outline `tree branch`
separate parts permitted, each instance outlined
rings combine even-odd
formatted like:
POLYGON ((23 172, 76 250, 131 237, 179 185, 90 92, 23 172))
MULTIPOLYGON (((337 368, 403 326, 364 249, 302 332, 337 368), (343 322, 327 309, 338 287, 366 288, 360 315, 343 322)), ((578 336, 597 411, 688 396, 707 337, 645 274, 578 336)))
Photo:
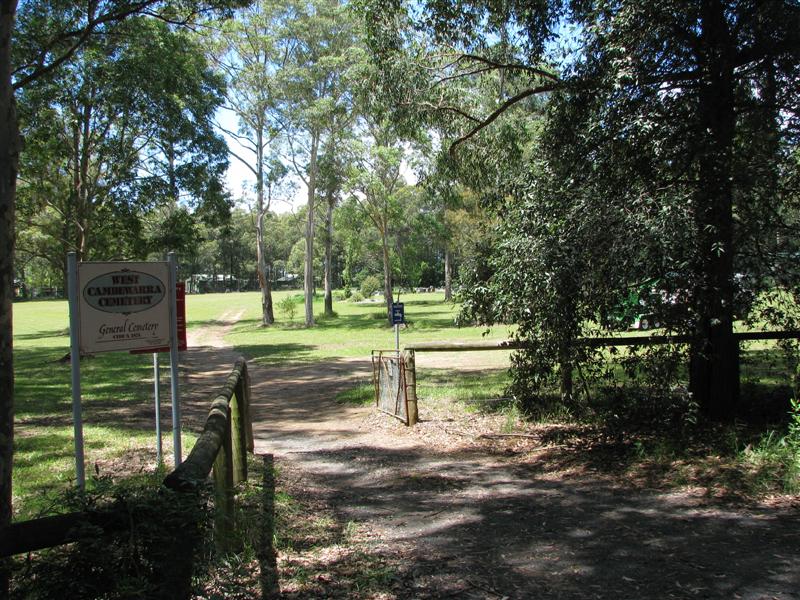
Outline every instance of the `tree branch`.
POLYGON ((479 55, 469 54, 462 54, 459 58, 457 62, 464 60, 469 60, 482 63, 496 69, 511 70, 521 70, 536 75, 553 82, 560 81, 559 77, 555 74, 541 68, 519 63, 502 63, 479 55))
POLYGON ((446 106, 436 105, 430 102, 423 102, 416 104, 411 102, 407 102, 400 105, 405 106, 415 106, 426 107, 436 111, 440 111, 451 112, 456 114, 476 123, 481 123, 480 119, 471 115, 462 109, 454 106, 444 105, 446 106))
POLYGON ((252 172, 254 176, 258 177, 258 173, 248 161, 241 157, 236 153, 229 148, 228 151, 232 156, 238 160, 252 172))
POLYGON ((455 156, 455 150, 457 146, 468 140, 493 122, 507 110, 517 103, 531 96, 552 91, 559 87, 555 84, 551 84, 528 89, 508 99, 499 107, 476 126, 467 133, 455 140, 450 147, 449 152, 451 156, 455 156))
POLYGON ((73 42, 64 52, 49 63, 45 64, 43 57, 39 62, 37 67, 30 73, 13 84, 13 89, 17 90, 24 87, 39 78, 49 73, 71 58, 80 47, 84 45, 99 26, 123 20, 131 15, 145 11, 148 7, 155 4, 160 0, 143 0, 118 11, 110 11, 88 21, 84 27, 70 32, 65 32, 53 39, 47 47, 42 50, 40 57, 46 56, 48 51, 60 42, 75 38, 73 42))

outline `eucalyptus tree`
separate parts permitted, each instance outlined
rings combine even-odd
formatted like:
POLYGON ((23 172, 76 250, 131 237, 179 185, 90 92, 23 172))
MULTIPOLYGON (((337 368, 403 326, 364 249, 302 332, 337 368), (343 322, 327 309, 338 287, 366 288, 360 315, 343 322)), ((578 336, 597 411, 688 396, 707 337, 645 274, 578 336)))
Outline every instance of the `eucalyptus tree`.
POLYGON ((425 211, 428 236, 441 251, 442 259, 437 264, 444 287, 445 301, 453 301, 457 278, 457 266, 473 254, 473 249, 485 235, 493 223, 492 215, 481 207, 478 194, 471 188, 464 185, 457 179, 436 169, 423 179, 426 201, 425 211))
POLYGON ((276 109, 287 160, 306 189, 307 203, 305 238, 304 290, 305 296, 305 322, 308 327, 314 325, 313 304, 314 272, 313 267, 316 205, 318 198, 321 154, 335 124, 341 125, 341 116, 350 110, 351 97, 346 74, 352 64, 360 60, 361 52, 356 43, 354 23, 344 3, 339 0, 314 0, 310 2, 288 4, 282 17, 282 28, 275 42, 281 56, 285 57, 275 75, 276 109))
POLYGON ((20 164, 19 214, 32 226, 60 224, 56 249, 61 260, 68 250, 75 250, 81 259, 120 259, 142 255, 140 215, 157 206, 182 203, 192 206, 207 218, 216 219, 228 212, 228 202, 220 181, 227 164, 224 142, 212 129, 211 116, 221 101, 221 81, 209 69, 202 54, 187 35, 173 31, 163 23, 136 17, 118 28, 117 35, 91 41, 76 51, 68 65, 30 85, 18 95, 21 125, 28 144, 20 164))
POLYGON ((264 223, 271 208, 273 188, 286 176, 286 167, 275 159, 270 147, 280 132, 280 124, 277 119, 274 92, 276 74, 286 57, 279 43, 287 8, 285 3, 268 0, 258 0, 248 7, 238 12, 235 18, 220 22, 211 41, 212 54, 219 69, 224 73, 228 86, 225 108, 236 116, 237 126, 235 131, 219 126, 238 143, 242 150, 230 150, 231 155, 251 172, 255 178, 255 205, 254 210, 258 275, 262 298, 262 325, 271 325, 275 321, 272 294, 270 265, 273 259, 269 256, 264 223))
POLYGON ((528 383, 540 381, 554 360, 619 293, 658 276, 681 298, 681 310, 664 312, 664 322, 673 329, 691 334, 689 387, 704 413, 715 420, 730 415, 738 397, 737 346, 732 333, 740 269, 764 283, 792 252, 775 251, 779 232, 792 231, 785 217, 797 168, 798 104, 797 84, 800 61, 800 8, 795 2, 702 0, 695 2, 525 2, 514 0, 396 4, 393 12, 366 0, 372 43, 400 118, 410 115, 462 124, 450 149, 468 164, 490 130, 502 142, 504 122, 540 94, 551 95, 546 129, 538 143, 519 146, 518 159, 529 171, 512 175, 494 199, 502 217, 489 285, 475 285, 482 310, 495 318, 520 322, 519 335, 532 342, 549 338, 550 355, 523 359, 518 371, 528 383), (408 26, 444 47, 447 58, 433 78, 418 68, 398 86, 389 77, 398 66, 415 64, 408 26), (491 70, 513 84, 490 111, 478 112, 456 96, 464 79, 484 76, 491 70))
POLYGON ((391 324, 393 295, 391 242, 398 219, 402 216, 402 196, 406 183, 401 172, 404 150, 401 143, 384 123, 364 120, 364 129, 360 140, 354 141, 350 144, 347 188, 351 197, 379 234, 381 242, 381 254, 383 269, 383 288, 388 320, 391 324))
POLYGON ((320 184, 325 208, 323 241, 324 249, 324 315, 333 316, 333 277, 334 211, 338 204, 345 185, 347 168, 345 146, 348 142, 347 138, 348 132, 346 125, 350 124, 352 115, 341 115, 341 119, 334 118, 334 122, 324 148, 320 161, 320 184), (343 126, 336 126, 337 121, 343 126))
POLYGON ((342 251, 342 261, 341 276, 342 284, 348 294, 359 287, 362 280, 369 275, 380 273, 382 269, 381 244, 377 230, 373 227, 364 227, 364 213, 354 198, 346 193, 334 214, 336 232, 341 241, 342 251))

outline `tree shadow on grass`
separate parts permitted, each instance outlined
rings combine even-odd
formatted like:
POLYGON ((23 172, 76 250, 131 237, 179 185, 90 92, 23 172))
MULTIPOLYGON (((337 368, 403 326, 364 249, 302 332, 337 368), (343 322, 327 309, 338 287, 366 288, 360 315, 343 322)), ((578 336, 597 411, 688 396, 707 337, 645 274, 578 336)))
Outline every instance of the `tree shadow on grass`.
MULTIPOLYGON (((63 351, 19 348, 14 350, 16 376, 15 385, 15 409, 19 419, 24 420, 38 417, 71 418, 72 391, 70 363, 53 359, 63 351)), ((145 380, 153 381, 152 358, 148 355, 134 355, 121 352, 101 354, 81 359, 81 392, 83 406, 90 410, 93 405, 103 408, 109 406, 135 408, 152 397, 152 383, 148 385, 145 380)))
POLYGON ((410 299, 404 300, 400 299, 408 306, 439 306, 450 305, 446 302, 443 299, 435 300, 434 299, 426 300, 410 299))
POLYGON ((235 351, 249 358, 257 363, 296 362, 307 362, 317 360, 313 355, 316 349, 314 345, 294 343, 280 343, 248 344, 237 344, 235 351))
POLYGON ((15 440, 15 454, 14 465, 18 468, 26 468, 34 466, 39 463, 45 458, 49 461, 74 457, 74 441, 70 431, 66 429, 62 432, 37 433, 33 435, 17 436, 15 440))
POLYGON ((408 314, 407 321, 407 328, 410 332, 443 329, 447 329, 458 330, 454 325, 453 317, 440 317, 436 318, 431 316, 427 317, 416 313, 408 314))
MULTIPOLYGON (((71 419, 71 368, 69 362, 63 362, 56 358, 63 355, 63 350, 55 349, 51 350, 15 348, 15 410, 19 419, 51 416, 71 419)), ((149 355, 133 355, 125 353, 105 353, 81 359, 82 404, 88 407, 95 403, 108 403, 117 406, 135 406, 143 402, 152 395, 152 387, 145 385, 143 379, 152 378, 152 360, 149 355)))
MULTIPOLYGON (((29 333, 14 333, 14 340, 33 340, 49 338, 54 338, 65 337, 69 335, 69 328, 58 328, 60 329, 46 330, 42 330, 29 333)), ((70 340, 66 339, 64 341, 64 345, 68 346, 70 340)))

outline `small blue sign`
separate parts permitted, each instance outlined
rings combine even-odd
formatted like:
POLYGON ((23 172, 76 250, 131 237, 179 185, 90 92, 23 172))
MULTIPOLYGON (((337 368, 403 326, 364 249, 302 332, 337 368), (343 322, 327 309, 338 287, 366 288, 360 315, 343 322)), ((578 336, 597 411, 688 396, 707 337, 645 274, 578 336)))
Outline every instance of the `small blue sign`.
POLYGON ((404 323, 404 303, 394 302, 392 305, 392 324, 395 325, 404 323))

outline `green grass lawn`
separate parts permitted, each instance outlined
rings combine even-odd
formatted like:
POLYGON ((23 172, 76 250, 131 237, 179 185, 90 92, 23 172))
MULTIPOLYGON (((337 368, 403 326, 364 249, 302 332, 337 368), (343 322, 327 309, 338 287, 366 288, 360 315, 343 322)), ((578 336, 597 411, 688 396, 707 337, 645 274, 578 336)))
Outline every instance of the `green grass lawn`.
MULTIPOLYGON (((70 365, 64 358, 69 352, 67 301, 53 300, 14 304, 15 420, 14 506, 17 518, 28 518, 49 507, 51 494, 74 484, 75 474, 70 365)), ((121 461, 132 452, 155 457, 155 421, 153 401, 152 355, 116 352, 98 355, 81 361, 82 409, 83 414, 87 485, 91 487, 93 474, 106 475, 112 461, 121 461)), ((162 429, 166 460, 171 461, 171 424, 162 417, 162 429)), ((168 375, 164 368, 162 383, 164 403, 169 404, 168 375)), ((194 442, 195 435, 185 434, 183 438, 184 456, 194 442)))
MULTIPOLYGON (((228 337, 229 341, 244 354, 259 363, 266 364, 287 361, 315 361, 340 357, 369 357, 372 350, 394 349, 395 345, 394 328, 388 324, 384 303, 353 303, 345 301, 334 302, 335 317, 327 318, 322 316, 323 310, 322 297, 316 298, 314 308, 316 328, 305 328, 302 298, 295 292, 278 292, 275 299, 276 309, 276 323, 270 327, 261 327, 259 295, 255 292, 242 318, 228 337), (298 302, 293 320, 289 319, 276 307, 286 295, 295 295, 298 302)), ((410 343, 434 341, 471 341, 483 339, 504 339, 508 336, 506 327, 495 328, 484 337, 485 328, 475 327, 457 328, 454 323, 458 307, 443 301, 443 294, 406 294, 400 299, 405 305, 406 326, 400 329, 400 347, 410 343)))

